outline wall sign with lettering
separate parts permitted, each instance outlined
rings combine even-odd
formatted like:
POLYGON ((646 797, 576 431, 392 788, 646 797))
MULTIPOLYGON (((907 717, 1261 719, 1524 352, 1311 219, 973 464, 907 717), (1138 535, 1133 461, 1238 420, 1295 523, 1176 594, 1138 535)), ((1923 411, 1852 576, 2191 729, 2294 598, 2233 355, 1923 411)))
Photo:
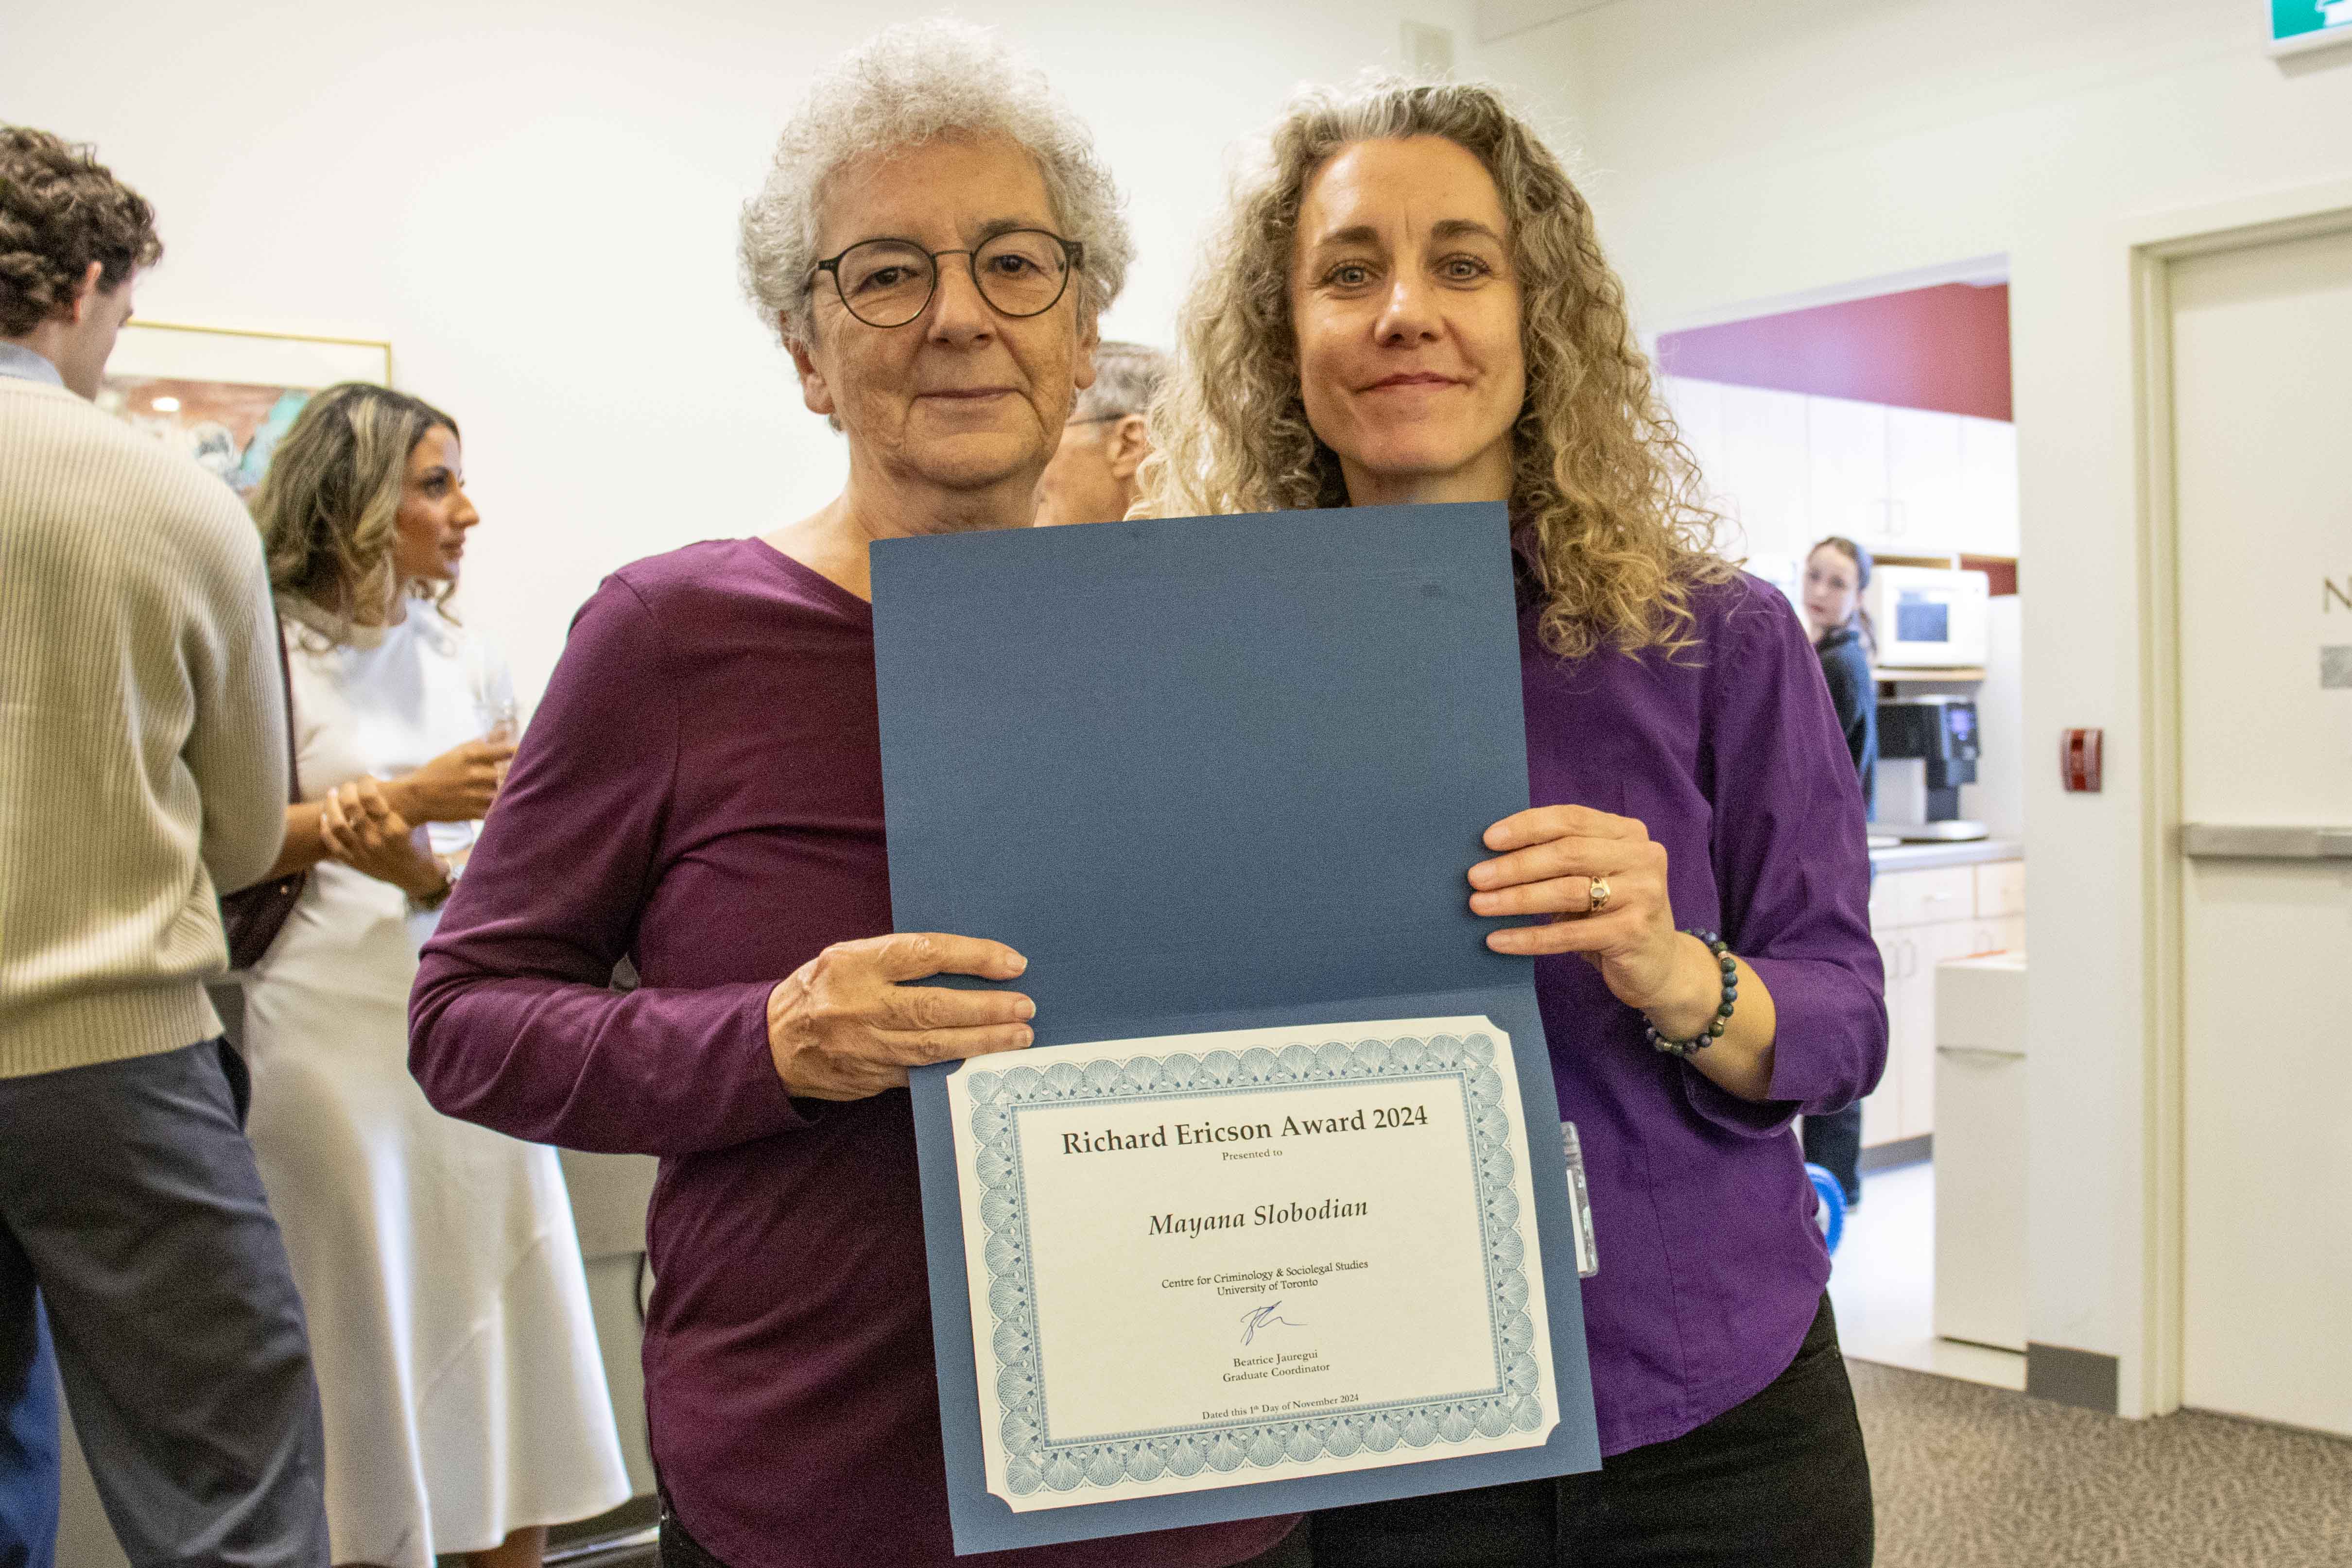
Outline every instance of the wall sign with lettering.
POLYGON ((2283 55, 2352 41, 2352 0, 2263 0, 2269 11, 2270 53, 2283 55))

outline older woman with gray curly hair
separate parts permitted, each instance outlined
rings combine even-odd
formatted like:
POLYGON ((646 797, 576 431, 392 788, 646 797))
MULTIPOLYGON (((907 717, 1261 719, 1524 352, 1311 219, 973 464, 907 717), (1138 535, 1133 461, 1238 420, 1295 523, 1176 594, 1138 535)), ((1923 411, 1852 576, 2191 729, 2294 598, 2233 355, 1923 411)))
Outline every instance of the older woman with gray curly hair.
MULTIPOLYGON (((880 538, 1029 525, 1036 484, 1090 370, 1098 314, 1118 294, 1131 246, 1091 140, 1031 69, 976 29, 936 22, 891 29, 824 75, 783 134, 767 185, 744 211, 740 257, 749 293, 795 362, 805 403, 846 435, 849 481, 824 507, 763 537, 699 544, 615 571, 583 610, 476 854, 424 958, 412 1005, 412 1070, 440 1109, 532 1140, 662 1156, 648 1240, 656 1277, 644 1345, 651 1439, 667 1498, 661 1557, 667 1568, 900 1568, 951 1563, 908 1068, 1026 1045, 1034 1006, 1017 992, 921 985, 944 973, 1011 980, 1023 956, 977 935, 891 934, 866 547, 880 538), (643 982, 625 995, 607 984, 625 956, 643 982)), ((1209 1568, 1253 1558, 1289 1533, 1287 1518, 1027 1550, 1017 1561, 1042 1568, 1209 1568)))

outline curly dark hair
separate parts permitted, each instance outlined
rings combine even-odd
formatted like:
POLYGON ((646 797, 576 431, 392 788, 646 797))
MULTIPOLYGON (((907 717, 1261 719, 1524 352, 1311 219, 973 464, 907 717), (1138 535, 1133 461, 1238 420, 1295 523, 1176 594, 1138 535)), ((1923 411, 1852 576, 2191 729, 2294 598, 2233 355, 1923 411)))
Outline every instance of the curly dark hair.
POLYGON ((92 261, 100 264, 100 288, 111 292, 136 271, 153 265, 163 254, 151 204, 97 162, 93 147, 68 143, 49 131, 0 124, 0 335, 20 337, 70 306, 92 261))

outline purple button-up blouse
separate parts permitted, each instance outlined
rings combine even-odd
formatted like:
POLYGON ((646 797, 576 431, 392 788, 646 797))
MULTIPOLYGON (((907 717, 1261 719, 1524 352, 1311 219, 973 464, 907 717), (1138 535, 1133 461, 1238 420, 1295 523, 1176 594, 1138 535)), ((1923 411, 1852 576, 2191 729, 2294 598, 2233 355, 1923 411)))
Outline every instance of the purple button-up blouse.
POLYGON ((1696 645, 1679 655, 1601 653, 1565 662, 1540 645, 1532 607, 1519 617, 1531 802, 1580 804, 1638 820, 1666 851, 1675 924, 1717 931, 1769 987, 1779 1015, 1768 1103, 1743 1103, 1644 1040, 1645 1019, 1612 997, 1597 971, 1573 955, 1536 959, 1536 981, 1562 1116, 1577 1124, 1591 1190, 1600 1270, 1582 1289, 1593 1385, 1603 1455, 1680 1437, 1759 1392, 1790 1365, 1814 1317, 1830 1269, 1791 1118, 1848 1106, 1876 1085, 1887 1052, 1881 961, 1869 930, 1866 830, 1859 786, 1815 655, 1787 600, 1746 574, 1694 596, 1696 645))
MULTIPOLYGON (((758 540, 698 545, 616 571, 583 610, 484 837, 423 959, 412 1006, 412 1069, 440 1109, 534 1141, 663 1156, 647 1232, 656 1281, 644 1347, 652 1444, 667 1488, 690 1531, 736 1568, 1018 1562, 1024 1568, 1212 1567, 1249 1558, 1280 1539, 1286 1519, 955 1560, 950 1548, 910 1113, 903 1091, 845 1104, 796 1102, 782 1092, 768 1051, 764 1004, 772 984, 830 943, 890 930, 869 606, 758 540), (625 996, 604 985, 625 954, 643 982, 625 996)), ((1794 1357, 1828 1272, 1789 1118, 1852 1102, 1874 1082, 1885 1053, 1880 970, 1864 916, 1867 878, 1859 794, 1811 649, 1779 594, 1746 578, 1699 597, 1698 645, 1677 660, 1604 654, 1564 664, 1522 632, 1531 787, 1535 802, 1574 801, 1639 818, 1669 850, 1677 922, 1720 928, 1770 987, 1780 1013, 1770 1105, 1745 1105, 1642 1042, 1642 1023, 1577 959, 1538 959, 1535 973, 1563 1111, 1580 1127, 1602 1269, 1583 1289, 1604 1453, 1677 1436, 1762 1388, 1794 1357)))

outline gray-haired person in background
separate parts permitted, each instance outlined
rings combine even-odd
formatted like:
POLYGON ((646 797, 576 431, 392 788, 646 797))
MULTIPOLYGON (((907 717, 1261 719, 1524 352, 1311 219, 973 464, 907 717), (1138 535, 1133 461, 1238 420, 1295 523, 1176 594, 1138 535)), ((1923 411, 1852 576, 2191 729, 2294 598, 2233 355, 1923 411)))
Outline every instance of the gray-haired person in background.
MULTIPOLYGON (((56 1435, 35 1293, 45 1301, 65 1391, 110 1522, 132 1563, 325 1568, 320 1415, 299 1299, 242 1127, 246 1081, 202 985, 226 964, 217 894, 262 880, 281 843, 288 760, 275 627, 257 530, 219 479, 91 407, 139 274, 161 256, 151 206, 80 149, 42 131, 0 126, 0 1499, 53 1485, 56 1435), (25 1434, 28 1410, 50 1430, 25 1434)), ((0 1514, 34 1521, 21 1540, 0 1533, 0 1563, 46 1565, 54 1556, 54 1506, 0 1514)))
POLYGON ((1146 415, 1169 363, 1164 351, 1146 345, 1115 340, 1102 342, 1094 354, 1095 382, 1081 393, 1037 487, 1039 527, 1123 519, 1137 496, 1137 473, 1151 448, 1146 415))

